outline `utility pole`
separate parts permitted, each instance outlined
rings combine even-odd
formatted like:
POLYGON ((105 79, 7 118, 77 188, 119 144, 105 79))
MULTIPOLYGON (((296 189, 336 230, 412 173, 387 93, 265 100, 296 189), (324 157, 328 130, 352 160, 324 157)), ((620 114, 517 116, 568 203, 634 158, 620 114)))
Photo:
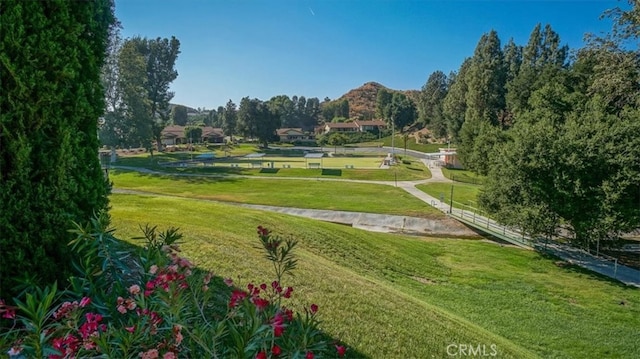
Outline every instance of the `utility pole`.
POLYGON ((454 175, 452 175, 452 180, 450 196, 450 206, 449 213, 452 214, 453 197, 454 183, 454 175))

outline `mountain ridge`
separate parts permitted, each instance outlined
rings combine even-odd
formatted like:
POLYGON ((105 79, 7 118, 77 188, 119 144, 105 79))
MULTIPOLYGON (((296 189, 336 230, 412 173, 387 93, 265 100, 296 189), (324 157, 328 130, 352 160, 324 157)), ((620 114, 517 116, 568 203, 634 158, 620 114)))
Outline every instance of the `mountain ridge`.
POLYGON ((376 108, 377 94, 379 90, 384 89, 392 93, 398 92, 406 95, 417 105, 419 90, 394 90, 374 81, 370 81, 365 83, 359 87, 352 89, 348 91, 337 99, 329 102, 337 102, 346 99, 349 103, 349 118, 358 118, 367 120, 376 118, 375 114, 376 108))

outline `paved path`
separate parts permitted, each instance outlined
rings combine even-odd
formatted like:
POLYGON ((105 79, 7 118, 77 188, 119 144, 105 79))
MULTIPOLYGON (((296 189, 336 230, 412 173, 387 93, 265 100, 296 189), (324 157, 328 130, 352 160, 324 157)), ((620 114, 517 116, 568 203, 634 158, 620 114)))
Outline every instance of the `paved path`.
MULTIPOLYGON (((397 186, 415 197, 445 213, 449 213, 449 205, 423 192, 415 187, 418 184, 434 182, 450 182, 443 174, 441 168, 431 161, 428 155, 411 150, 412 155, 419 157, 423 163, 429 167, 433 177, 429 179, 414 181, 375 181, 327 178, 251 176, 218 174, 191 174, 185 173, 173 174, 141 168, 121 166, 111 166, 117 168, 137 171, 145 173, 194 177, 230 177, 276 179, 290 179, 363 183, 397 186)), ((340 223, 350 223, 363 229, 378 231, 396 231, 388 229, 392 227, 398 228, 398 221, 403 221, 402 231, 420 233, 424 233, 426 228, 436 228, 431 224, 427 226, 423 223, 415 223, 411 218, 412 228, 405 227, 407 219, 412 217, 377 215, 382 217, 366 217, 372 214, 346 212, 344 222, 336 221, 334 212, 345 212, 343 211, 306 211, 302 209, 267 206, 247 205, 257 208, 285 213, 290 212, 295 212, 306 217, 332 221, 340 223), (371 224, 380 221, 387 224, 378 226, 371 224), (412 229, 423 227, 421 231, 412 229), (382 219, 388 217, 387 221, 382 219)), ((552 246, 548 245, 544 248, 539 245, 534 245, 535 249, 548 252, 568 262, 620 281, 626 284, 640 288, 640 271, 635 269, 602 259, 572 247, 555 244, 552 246)), ((492 220, 474 213, 474 221, 499 225, 492 220)), ((395 153, 400 153, 400 149, 396 148, 395 153)), ((439 229, 431 233, 438 234, 439 229)), ((466 211, 461 210, 463 217, 466 211)), ((382 151, 390 150, 383 147, 382 151)))

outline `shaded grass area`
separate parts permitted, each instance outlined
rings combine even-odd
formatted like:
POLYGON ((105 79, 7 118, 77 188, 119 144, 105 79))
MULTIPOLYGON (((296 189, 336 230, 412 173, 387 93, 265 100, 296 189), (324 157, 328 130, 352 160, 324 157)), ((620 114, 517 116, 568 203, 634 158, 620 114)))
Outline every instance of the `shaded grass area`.
MULTIPOLYGON (((436 143, 430 144, 423 144, 417 143, 414 137, 408 137, 406 145, 407 150, 413 150, 428 153, 439 152, 439 148, 446 147, 446 144, 440 144, 436 143)), ((377 141, 364 142, 355 144, 347 145, 345 146, 360 147, 371 147, 392 146, 392 136, 386 136, 377 141)), ((404 149, 404 139, 401 134, 396 134, 395 144, 396 148, 400 149, 404 149)))
POLYGON ((477 196, 481 187, 478 185, 463 183, 450 183, 438 182, 436 183, 429 183, 417 185, 416 188, 438 199, 443 198, 445 203, 449 204, 451 200, 451 190, 453 185, 453 207, 468 209, 467 207, 477 208, 477 196))
POLYGON ((152 175, 129 171, 115 170, 109 175, 116 189, 124 189, 195 198, 232 202, 315 209, 335 210, 402 215, 427 218, 442 217, 442 213, 399 188, 393 186, 361 183, 283 179, 258 179, 234 177, 215 178, 162 175, 152 175))
POLYGON ((292 281, 298 303, 318 303, 321 309, 323 330, 372 358, 447 358, 446 347, 453 343, 476 345, 496 345, 499 357, 620 357, 631 358, 640 356, 640 338, 636 335, 640 322, 640 291, 625 287, 571 266, 558 266, 555 259, 542 256, 534 252, 504 247, 482 241, 423 238, 366 232, 342 226, 272 213, 267 213, 188 199, 115 194, 111 196, 112 216, 122 238, 138 235, 138 224, 148 223, 180 227, 185 235, 184 253, 201 267, 215 271, 219 276, 238 278, 241 283, 267 279, 260 250, 254 248, 255 226, 263 225, 286 237, 299 239, 300 267, 292 281))
POLYGON ((484 183, 485 177, 476 174, 470 171, 466 170, 449 168, 443 167, 442 170, 443 174, 446 178, 454 180, 454 181, 467 183, 480 185, 484 183))
MULTIPOLYGON (((191 160, 191 155, 182 153, 163 153, 155 156, 152 160, 148 154, 123 157, 119 159, 116 165, 144 168, 174 173, 229 174, 251 176, 296 177, 315 178, 324 176, 323 168, 304 168, 308 165, 304 158, 298 157, 264 157, 256 168, 252 168, 251 161, 241 158, 219 158, 208 164, 199 164, 194 167, 166 167, 159 164, 191 160), (264 171, 267 167, 272 171, 264 171), (231 167, 235 164, 239 167, 231 167), (287 166, 291 168, 282 168, 287 166)), ((349 179, 386 181, 402 180, 418 180, 431 178, 431 174, 428 168, 418 159, 406 157, 407 163, 402 163, 389 169, 378 169, 383 157, 347 156, 342 156, 335 158, 322 158, 322 167, 341 170, 340 178, 349 179), (354 168, 346 168, 351 165, 354 168)), ((307 161, 311 163, 320 163, 320 159, 307 161)))
MULTIPOLYGON (((429 144, 424 144, 416 143, 415 137, 410 137, 407 139, 406 148, 408 149, 422 152, 429 153, 439 152, 439 148, 446 147, 446 144, 439 144, 435 143, 429 144)), ((403 136, 396 134, 395 146, 400 149, 404 149, 405 146, 403 136)), ((392 146, 392 140, 391 135, 382 139, 384 146, 392 146)))

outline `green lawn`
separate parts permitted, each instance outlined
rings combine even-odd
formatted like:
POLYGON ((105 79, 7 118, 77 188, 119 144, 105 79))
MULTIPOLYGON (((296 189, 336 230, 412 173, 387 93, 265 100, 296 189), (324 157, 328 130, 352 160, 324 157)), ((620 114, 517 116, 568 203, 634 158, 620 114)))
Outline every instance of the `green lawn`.
POLYGON ((447 358, 446 347, 451 344, 495 345, 501 358, 541 357, 546 358, 640 358, 640 290, 627 288, 570 266, 557 266, 557 260, 543 257, 537 253, 476 240, 427 239, 416 237, 366 232, 339 225, 191 199, 114 194, 111 200, 113 222, 122 238, 138 237, 140 224, 180 227, 184 235, 183 253, 202 268, 213 270, 219 277, 233 277, 241 286, 250 281, 265 281, 269 272, 260 250, 256 249, 255 226, 263 225, 284 236, 299 239, 299 268, 290 283, 294 285, 294 303, 317 303, 321 307, 322 329, 370 358, 447 358))
MULTIPOLYGON (((453 185, 453 191, 454 207, 467 209, 466 206, 477 208, 477 196, 480 190, 480 186, 466 183, 461 183, 455 182, 453 185)), ((428 183, 415 186, 422 191, 436 198, 444 198, 444 202, 450 203, 451 197, 452 183, 438 182, 440 183, 428 183)))
POLYGON ((354 183, 330 181, 319 181, 284 179, 260 179, 233 177, 217 178, 190 177, 165 175, 151 175, 130 171, 113 170, 109 175, 116 189, 128 189, 170 195, 234 202, 280 206, 390 214, 420 217, 441 217, 442 213, 399 188, 387 185, 380 185, 365 183, 354 183))
MULTIPOLYGON (((430 171, 421 161, 411 157, 404 158, 410 163, 401 163, 389 169, 378 169, 383 159, 379 156, 341 155, 334 157, 323 157, 322 162, 323 169, 317 168, 305 168, 308 163, 319 163, 320 159, 310 159, 306 161, 303 157, 266 156, 259 161, 264 168, 252 168, 251 160, 240 157, 224 157, 216 159, 214 163, 206 165, 200 164, 195 167, 165 167, 159 164, 192 159, 189 153, 164 153, 155 156, 153 160, 146 154, 123 157, 118 160, 116 165, 146 168, 156 170, 177 173, 233 174, 237 175, 254 176, 295 177, 315 178, 319 177, 383 181, 427 179, 431 177, 430 171), (292 168, 282 168, 286 165, 292 168), (345 168, 352 165, 354 168, 345 168), (273 162, 273 168, 269 167, 273 162)), ((194 153, 194 158, 201 153, 194 153)))
POLYGON ((443 174, 446 178, 451 179, 455 181, 473 184, 483 184, 485 178, 472 172, 467 170, 447 168, 442 167, 443 174))
MULTIPOLYGON (((446 147, 446 144, 420 144, 416 143, 415 138, 411 137, 407 139, 407 149, 428 153, 439 152, 439 148, 446 147)), ((347 145, 351 147, 375 147, 386 146, 390 147, 392 144, 391 136, 387 136, 380 139, 380 140, 347 145)), ((395 146, 400 149, 404 149, 404 139, 400 134, 396 134, 395 146)))

